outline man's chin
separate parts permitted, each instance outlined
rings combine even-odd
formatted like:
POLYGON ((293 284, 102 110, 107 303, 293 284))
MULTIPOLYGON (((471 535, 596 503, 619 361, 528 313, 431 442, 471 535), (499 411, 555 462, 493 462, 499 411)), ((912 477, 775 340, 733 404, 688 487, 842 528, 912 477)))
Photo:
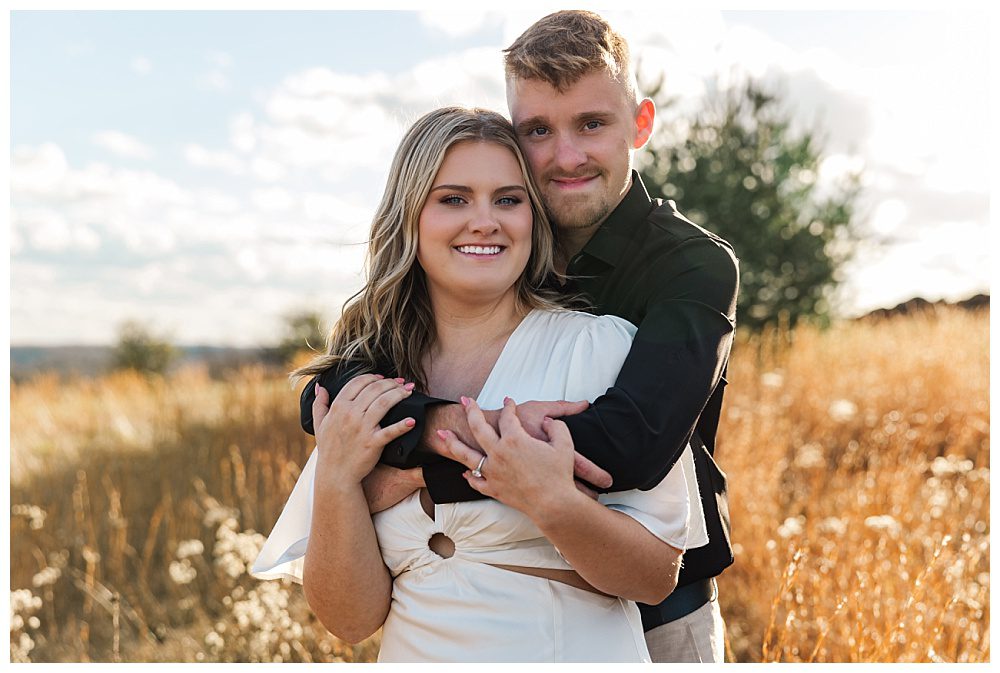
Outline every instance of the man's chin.
POLYGON ((546 208, 550 218, 556 226, 562 229, 588 229, 606 217, 609 211, 603 203, 574 203, 561 200, 546 208))

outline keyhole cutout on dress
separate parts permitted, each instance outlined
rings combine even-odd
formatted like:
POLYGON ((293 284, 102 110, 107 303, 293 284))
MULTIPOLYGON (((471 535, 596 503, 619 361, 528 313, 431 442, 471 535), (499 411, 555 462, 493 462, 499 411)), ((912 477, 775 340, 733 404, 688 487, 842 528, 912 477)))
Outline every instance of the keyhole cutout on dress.
POLYGON ((428 545, 431 550, 443 558, 449 558, 453 556, 455 551, 455 544, 451 539, 442 533, 436 533, 428 540, 428 545))

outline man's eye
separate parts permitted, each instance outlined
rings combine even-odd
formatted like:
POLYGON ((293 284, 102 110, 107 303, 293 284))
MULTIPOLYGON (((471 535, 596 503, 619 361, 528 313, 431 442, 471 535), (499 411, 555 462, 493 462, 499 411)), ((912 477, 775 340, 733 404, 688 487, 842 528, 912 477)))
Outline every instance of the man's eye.
POLYGON ((594 130, 604 125, 602 122, 595 120, 591 120, 585 124, 585 128, 589 130, 594 130))
POLYGON ((536 127, 528 131, 528 136, 540 137, 548 134, 548 129, 544 127, 536 127))

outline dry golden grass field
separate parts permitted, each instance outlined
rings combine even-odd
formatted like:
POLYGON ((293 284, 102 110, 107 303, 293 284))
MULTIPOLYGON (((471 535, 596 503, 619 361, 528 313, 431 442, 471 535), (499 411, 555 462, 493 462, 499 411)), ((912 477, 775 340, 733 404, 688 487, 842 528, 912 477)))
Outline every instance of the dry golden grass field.
MULTIPOLYGON (((728 475, 736 562, 720 579, 721 606, 728 625, 728 656, 735 661, 854 662, 989 662, 989 314, 944 310, 882 321, 845 323, 822 332, 809 327, 739 338, 734 348, 717 458, 728 475)), ((11 654, 14 661, 368 661, 376 656, 378 636, 354 648, 329 636, 311 615, 298 586, 254 581, 246 572, 312 447, 298 427, 296 394, 281 375, 251 368, 218 382, 195 368, 162 380, 121 373, 96 380, 63 381, 47 376, 11 386, 11 654)))

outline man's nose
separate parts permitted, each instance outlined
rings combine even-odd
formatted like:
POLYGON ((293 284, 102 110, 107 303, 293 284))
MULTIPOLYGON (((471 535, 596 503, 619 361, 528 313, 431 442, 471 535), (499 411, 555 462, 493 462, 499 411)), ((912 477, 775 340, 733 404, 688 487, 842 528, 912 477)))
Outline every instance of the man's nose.
POLYGON ((572 172, 587 161, 587 155, 573 137, 564 136, 557 140, 555 158, 557 167, 562 171, 567 172, 572 172))

